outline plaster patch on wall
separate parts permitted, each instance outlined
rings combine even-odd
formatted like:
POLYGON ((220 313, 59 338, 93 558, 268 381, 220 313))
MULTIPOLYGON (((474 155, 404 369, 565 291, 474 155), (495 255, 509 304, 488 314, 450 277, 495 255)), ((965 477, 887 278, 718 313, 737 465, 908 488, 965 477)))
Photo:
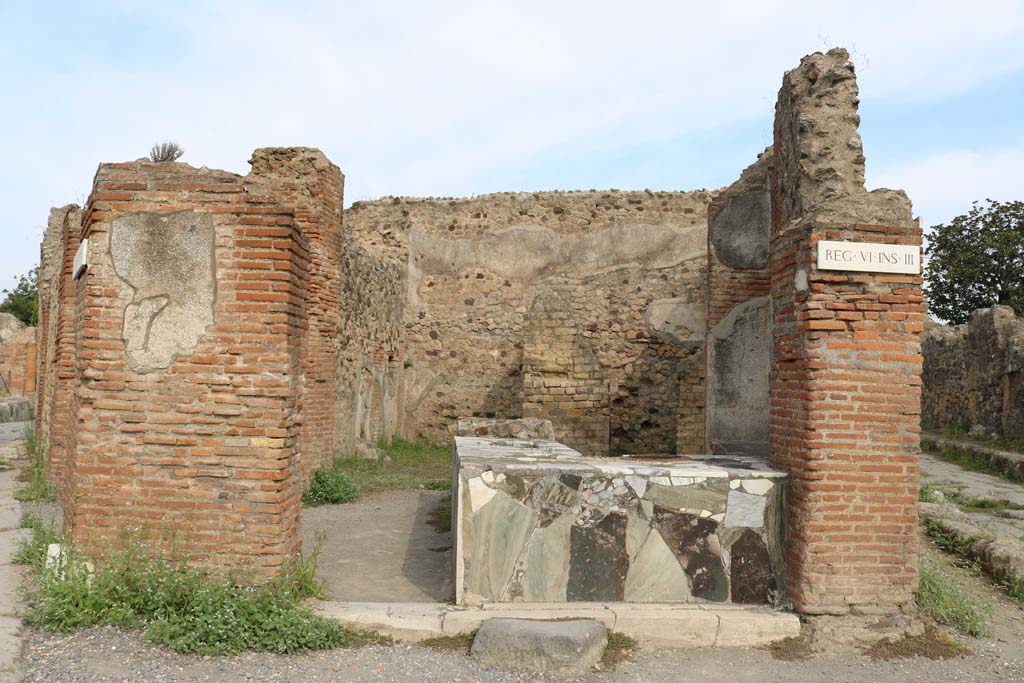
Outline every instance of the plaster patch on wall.
POLYGON ((214 228, 211 216, 193 211, 173 213, 140 212, 117 218, 111 223, 110 254, 115 272, 133 291, 132 301, 124 309, 123 335, 130 369, 141 374, 168 368, 176 357, 190 355, 208 327, 213 324, 216 293, 214 250, 214 228))
POLYGON ((672 226, 622 223, 578 235, 562 235, 541 226, 522 225, 505 228, 480 239, 444 239, 416 229, 409 232, 409 263, 408 302, 414 305, 419 304, 419 289, 424 273, 456 273, 475 268, 482 268, 498 276, 516 280, 529 280, 570 270, 582 275, 599 274, 626 268, 667 269, 688 260, 706 258, 706 227, 701 225, 672 226))

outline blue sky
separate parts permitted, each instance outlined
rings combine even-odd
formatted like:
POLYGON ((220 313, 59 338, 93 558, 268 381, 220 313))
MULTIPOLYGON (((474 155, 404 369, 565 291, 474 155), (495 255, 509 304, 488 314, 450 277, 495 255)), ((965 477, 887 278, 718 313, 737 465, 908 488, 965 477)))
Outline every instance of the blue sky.
POLYGON ((803 0, 742 2, 468 2, 108 2, 0 2, 0 82, 4 94, 0 117, 0 192, 5 216, 0 264, 0 288, 34 265, 49 206, 84 201, 97 163, 143 157, 156 140, 175 139, 188 150, 182 161, 244 173, 253 147, 306 144, 322 148, 345 172, 347 202, 392 194, 458 196, 505 190, 617 188, 688 189, 726 186, 770 142, 774 100, 783 74, 805 54, 839 44, 850 49, 858 68, 869 187, 905 188, 928 226, 965 211, 973 199, 1024 200, 1024 1, 836 2, 803 0))

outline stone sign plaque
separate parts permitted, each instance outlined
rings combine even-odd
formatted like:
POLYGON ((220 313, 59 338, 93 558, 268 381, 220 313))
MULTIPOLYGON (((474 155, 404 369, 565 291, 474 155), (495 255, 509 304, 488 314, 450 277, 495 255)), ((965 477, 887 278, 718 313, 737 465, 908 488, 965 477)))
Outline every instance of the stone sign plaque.
POLYGON ((817 268, 824 270, 838 270, 889 273, 920 274, 920 246, 838 241, 819 241, 817 245, 817 268))

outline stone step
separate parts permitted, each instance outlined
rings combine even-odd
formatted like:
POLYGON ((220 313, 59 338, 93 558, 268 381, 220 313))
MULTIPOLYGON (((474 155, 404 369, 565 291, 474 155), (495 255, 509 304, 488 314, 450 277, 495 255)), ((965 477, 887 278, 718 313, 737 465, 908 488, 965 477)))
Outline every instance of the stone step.
POLYGON ((630 636, 643 645, 667 648, 708 647, 748 647, 765 645, 801 633, 798 615, 764 608, 729 605, 650 603, 515 603, 489 604, 479 607, 462 607, 433 603, 369 603, 318 601, 313 604, 318 612, 353 628, 376 631, 400 641, 415 642, 437 637, 463 635, 477 631, 486 620, 500 618, 551 621, 570 619, 588 619, 600 622, 610 631, 630 636))

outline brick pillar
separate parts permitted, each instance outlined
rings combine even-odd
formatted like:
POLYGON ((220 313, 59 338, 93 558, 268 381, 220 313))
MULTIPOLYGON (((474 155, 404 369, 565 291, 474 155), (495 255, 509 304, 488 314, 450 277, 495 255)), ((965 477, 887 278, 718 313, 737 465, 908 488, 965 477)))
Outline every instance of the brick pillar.
POLYGON ((307 323, 304 366, 303 419, 299 441, 300 467, 304 479, 308 479, 314 469, 336 456, 334 438, 334 403, 336 399, 337 353, 340 314, 342 219, 344 177, 339 168, 328 160, 319 150, 310 148, 264 148, 255 150, 250 161, 253 169, 246 181, 266 187, 277 199, 294 210, 296 225, 308 241, 310 259, 307 291, 305 301, 307 323))
POLYGON ((924 314, 920 276, 826 270, 816 268, 817 242, 827 240, 920 246, 921 232, 911 219, 909 202, 901 192, 863 190, 863 159, 857 127, 857 84, 845 50, 806 57, 798 68, 786 74, 777 105, 774 152, 778 161, 773 179, 773 229, 770 260, 774 348, 770 387, 771 462, 789 473, 787 563, 787 589, 798 610, 806 614, 895 613, 911 606, 917 585, 917 497, 919 485, 920 337, 924 314))
POLYGON ((75 368, 76 344, 75 311, 78 283, 72 279, 73 260, 80 241, 81 215, 78 211, 69 211, 64 215, 60 225, 60 247, 56 255, 57 270, 56 287, 51 288, 50 296, 57 297, 56 307, 50 307, 51 315, 57 319, 51 323, 48 319, 48 329, 52 330, 52 341, 46 342, 53 347, 52 367, 47 370, 52 387, 49 391, 48 415, 47 444, 47 477, 64 493, 66 488, 66 465, 75 445, 75 402, 77 378, 75 368))
POLYGON ((249 567, 259 575, 272 575, 297 548, 301 487, 297 467, 297 443, 301 412, 308 258, 307 241, 296 225, 294 210, 235 174, 172 163, 158 164, 143 161, 100 165, 85 213, 82 234, 90 240, 90 269, 77 284, 78 298, 71 307, 71 358, 78 381, 78 404, 73 413, 77 438, 68 465, 65 520, 75 542, 95 553, 117 542, 119 531, 126 526, 146 528, 177 540, 194 561, 237 568, 249 567))

